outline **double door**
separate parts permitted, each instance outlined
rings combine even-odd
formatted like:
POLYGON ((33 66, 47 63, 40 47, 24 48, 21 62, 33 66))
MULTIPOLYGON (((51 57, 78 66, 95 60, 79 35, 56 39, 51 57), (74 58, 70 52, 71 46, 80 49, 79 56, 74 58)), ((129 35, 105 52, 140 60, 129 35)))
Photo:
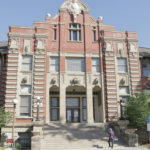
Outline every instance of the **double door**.
POLYGON ((66 118, 67 122, 72 123, 76 123, 80 122, 80 102, 79 98, 67 98, 66 101, 66 107, 67 105, 66 110, 66 118))
POLYGON ((77 123, 80 122, 80 109, 72 108, 67 108, 67 122, 73 123, 77 123))

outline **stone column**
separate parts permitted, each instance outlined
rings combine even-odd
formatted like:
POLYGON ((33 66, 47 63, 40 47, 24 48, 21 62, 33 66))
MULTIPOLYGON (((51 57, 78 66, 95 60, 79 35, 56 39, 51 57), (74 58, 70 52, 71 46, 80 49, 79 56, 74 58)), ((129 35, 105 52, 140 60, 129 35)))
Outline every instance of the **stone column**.
POLYGON ((46 123, 49 123, 50 121, 50 90, 49 92, 50 87, 48 86, 47 85, 47 90, 46 95, 47 99, 46 100, 46 123))
POLYGON ((94 123, 93 109, 93 91, 91 86, 87 86, 86 96, 87 98, 87 123, 94 123))
POLYGON ((62 123, 66 123, 66 87, 62 85, 60 85, 60 122, 62 123))

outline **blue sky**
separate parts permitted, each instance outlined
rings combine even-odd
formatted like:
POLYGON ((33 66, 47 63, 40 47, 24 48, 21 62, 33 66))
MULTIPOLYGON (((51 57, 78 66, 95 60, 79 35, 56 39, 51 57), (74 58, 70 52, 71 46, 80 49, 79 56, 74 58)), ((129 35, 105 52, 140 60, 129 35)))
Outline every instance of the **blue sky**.
MULTIPOLYGON (((150 48, 150 0, 83 0, 87 5, 91 11, 90 10, 90 14, 97 20, 98 16, 103 16, 104 24, 107 24, 114 25, 116 30, 124 30, 135 31, 138 33, 139 41, 139 46, 143 47, 147 47, 150 48)), ((58 10, 60 6, 65 0, 2 0, 0 4, 0 41, 6 41, 7 37, 8 29, 10 25, 25 26, 33 26, 33 21, 43 21, 45 20, 45 16, 48 12, 49 13, 54 17, 58 12, 58 10)))

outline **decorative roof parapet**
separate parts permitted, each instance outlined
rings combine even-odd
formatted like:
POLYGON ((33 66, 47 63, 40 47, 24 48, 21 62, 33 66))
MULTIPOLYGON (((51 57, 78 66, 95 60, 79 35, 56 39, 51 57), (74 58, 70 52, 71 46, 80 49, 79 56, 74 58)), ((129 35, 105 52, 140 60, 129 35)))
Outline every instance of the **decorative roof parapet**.
POLYGON ((69 13, 73 15, 74 21, 75 23, 76 21, 76 16, 82 12, 82 11, 88 13, 90 12, 89 7, 88 9, 87 5, 80 0, 66 0, 61 6, 59 10, 59 11, 63 11, 68 10, 69 13))

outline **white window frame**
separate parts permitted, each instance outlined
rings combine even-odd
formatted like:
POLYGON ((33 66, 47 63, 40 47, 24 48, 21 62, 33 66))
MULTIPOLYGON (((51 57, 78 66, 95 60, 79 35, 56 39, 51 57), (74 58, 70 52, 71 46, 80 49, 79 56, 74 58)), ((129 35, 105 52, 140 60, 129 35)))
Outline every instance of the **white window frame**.
POLYGON ((93 42, 96 42, 96 27, 93 27, 93 42))
POLYGON ((149 77, 150 75, 150 63, 143 63, 142 66, 142 76, 145 77, 149 77), (143 66, 146 65, 146 67, 143 66))
POLYGON ((32 71, 32 65, 33 59, 32 55, 22 55, 22 63, 21 70, 24 71, 28 71, 26 72, 32 71), (24 62, 24 57, 28 57, 31 58, 31 62, 24 62), (30 69, 29 70, 25 70, 24 67, 24 65, 29 65, 30 69))
POLYGON ((67 57, 66 60, 66 71, 69 72, 85 72, 85 58, 81 57, 67 57), (78 60, 82 61, 80 63, 79 61, 79 65, 77 62, 74 62, 78 60), (73 65, 74 66, 70 66, 71 62, 73 65))
POLYGON ((31 95, 20 95, 20 116, 25 117, 31 117, 31 105, 32 107, 31 102, 31 95), (30 98, 27 106, 23 105, 21 105, 22 101, 22 97, 29 97, 30 98), (25 115, 24 116, 25 112, 24 113, 22 112, 21 111, 23 107, 28 108, 28 113, 25 114, 29 114, 27 115, 25 115))
POLYGON ((73 23, 75 24, 69 24, 69 41, 76 41, 77 42, 81 41, 81 25, 79 24, 73 23), (75 31, 77 35, 77 39, 74 39, 73 34, 75 31), (76 26, 76 27, 75 28, 75 26, 76 26))
POLYGON ((117 58, 117 62, 118 70, 119 73, 127 73, 128 72, 127 59, 127 58, 117 58), (121 60, 125 60, 125 64, 121 64, 119 63, 119 59, 121 60), (120 70, 120 67, 122 67, 124 68, 120 70), (125 70, 125 71, 122 70, 126 69, 125 70))
POLYGON ((100 73, 100 59, 98 58, 92 58, 92 72, 95 72, 100 73), (94 64, 94 60, 96 63, 97 64, 94 64), (94 70, 94 68, 95 68, 95 69, 94 70))
POLYGON ((50 66, 49 64, 50 69, 49 67, 50 72, 59 72, 59 66, 60 62, 59 57, 50 57, 50 66), (55 70, 52 69, 53 67, 54 69, 55 70), (54 59, 54 64, 53 62, 54 59))
POLYGON ((56 41, 57 39, 57 25, 54 25, 53 31, 54 30, 53 40, 56 41))

